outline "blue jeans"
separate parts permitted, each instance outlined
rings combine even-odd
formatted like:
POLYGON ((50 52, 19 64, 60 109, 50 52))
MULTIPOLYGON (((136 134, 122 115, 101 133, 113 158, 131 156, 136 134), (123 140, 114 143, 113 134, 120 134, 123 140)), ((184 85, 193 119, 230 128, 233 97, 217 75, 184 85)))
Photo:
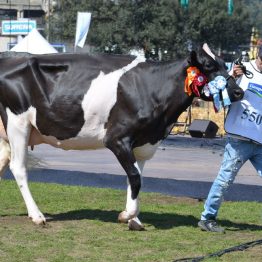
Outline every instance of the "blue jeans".
POLYGON ((201 220, 205 220, 216 219, 221 203, 222 203, 224 194, 226 193, 229 187, 233 182, 239 170, 248 159, 255 168, 260 176, 262 177, 262 145, 251 142, 238 139, 230 137, 228 137, 227 142, 225 148, 224 157, 218 175, 212 185, 207 198, 204 206, 204 210, 201 216, 201 220))

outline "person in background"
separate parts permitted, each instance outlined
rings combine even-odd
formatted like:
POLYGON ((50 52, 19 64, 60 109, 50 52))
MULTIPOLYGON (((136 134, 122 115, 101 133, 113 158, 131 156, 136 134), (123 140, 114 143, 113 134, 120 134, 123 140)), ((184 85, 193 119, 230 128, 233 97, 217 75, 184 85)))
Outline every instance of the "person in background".
POLYGON ((218 225, 217 220, 218 212, 225 194, 234 180, 240 169, 245 162, 249 160, 257 171, 258 175, 262 177, 262 46, 259 46, 256 59, 248 62, 240 63, 234 65, 231 74, 236 79, 238 84, 245 92, 244 96, 242 100, 231 104, 225 121, 225 130, 227 133, 227 141, 225 147, 223 159, 220 169, 217 176, 212 185, 204 206, 204 210, 201 215, 201 219, 198 223, 198 225, 202 230, 210 232, 225 232, 224 228, 218 225))
POLYGON ((242 62, 249 62, 250 58, 249 60, 249 55, 247 51, 242 51, 242 62))

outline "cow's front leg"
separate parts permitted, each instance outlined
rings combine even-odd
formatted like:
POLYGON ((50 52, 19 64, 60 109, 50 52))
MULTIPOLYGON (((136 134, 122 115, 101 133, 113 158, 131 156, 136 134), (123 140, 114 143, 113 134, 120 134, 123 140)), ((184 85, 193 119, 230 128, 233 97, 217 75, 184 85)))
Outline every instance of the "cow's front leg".
MULTIPOLYGON (((130 184, 128 179, 127 195, 126 210, 122 212, 119 215, 119 216, 118 220, 121 222, 128 222, 128 226, 130 230, 144 230, 144 226, 141 222, 137 216, 128 220, 126 218, 126 213, 128 209, 129 211, 129 207, 130 203, 132 206, 132 201, 131 192, 132 192, 130 184)), ((135 164, 135 165, 139 172, 141 181, 142 181, 142 173, 145 162, 146 161, 137 161, 135 164)), ((138 197, 137 199, 137 203, 139 201, 138 197)))
POLYGON ((126 223, 137 216, 139 213, 139 204, 138 193, 134 199, 132 196, 132 189, 131 185, 128 185, 127 190, 127 196, 126 205, 126 209, 119 214, 118 218, 119 222, 124 223, 126 223))
POLYGON ((139 202, 138 197, 141 186, 141 172, 132 150, 129 139, 125 138, 120 140, 114 141, 111 140, 110 143, 106 143, 106 146, 114 153, 127 174, 129 183, 127 191, 127 197, 126 210, 120 213, 119 217, 119 221, 127 223, 131 219, 137 217, 139 210, 139 202))
POLYGON ((26 167, 27 157, 28 139, 30 132, 30 126, 28 122, 26 122, 24 118, 15 115, 9 111, 8 117, 7 132, 10 144, 11 149, 11 153, 10 168, 15 178, 24 200, 28 211, 28 216, 32 219, 34 223, 39 224, 45 223, 46 220, 44 216, 40 211, 37 206, 31 194, 30 190, 28 186, 28 180, 26 167))

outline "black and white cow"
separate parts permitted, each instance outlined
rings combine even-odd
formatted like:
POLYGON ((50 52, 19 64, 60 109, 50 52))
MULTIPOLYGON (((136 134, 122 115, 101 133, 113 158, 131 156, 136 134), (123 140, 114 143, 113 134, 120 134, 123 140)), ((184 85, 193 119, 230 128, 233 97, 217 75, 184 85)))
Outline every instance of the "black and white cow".
MULTIPOLYGON (((26 166, 28 145, 36 145, 42 143, 46 143, 65 150, 74 149, 82 150, 95 149, 106 147, 114 153, 128 176, 128 182, 126 209, 118 215, 121 222, 128 222, 137 229, 144 227, 137 217, 139 212, 138 196, 141 185, 141 175, 145 161, 152 158, 159 144, 168 134, 180 115, 191 104, 195 94, 186 94, 184 90, 186 71, 189 66, 196 66, 210 81, 219 75, 224 76, 227 80, 227 89, 232 102, 242 98, 243 92, 226 71, 224 62, 213 54, 206 45, 197 52, 193 51, 188 58, 182 61, 168 62, 147 62, 143 59, 129 56, 120 56, 75 54, 29 55, 1 55, 0 60, 0 112, 3 125, 1 135, 7 142, 2 141, 0 161, 2 170, 9 163, 8 146, 9 141, 11 154, 10 159, 10 168, 16 180, 25 202, 29 217, 37 224, 45 223, 45 218, 38 208, 32 196, 28 187, 26 166)), ((200 97, 205 98, 201 92, 203 86, 199 87, 200 97)))

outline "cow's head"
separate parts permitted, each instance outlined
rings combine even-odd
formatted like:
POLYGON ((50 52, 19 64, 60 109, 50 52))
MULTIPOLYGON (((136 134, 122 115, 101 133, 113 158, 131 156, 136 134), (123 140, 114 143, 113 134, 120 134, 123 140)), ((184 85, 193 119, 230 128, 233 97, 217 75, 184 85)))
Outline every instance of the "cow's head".
POLYGON ((223 93, 223 89, 225 89, 224 94, 227 93, 228 97, 227 99, 233 102, 237 101, 242 99, 244 94, 243 90, 237 85, 235 79, 228 74, 226 66, 224 61, 220 58, 215 55, 209 48, 207 44, 204 44, 202 48, 198 52, 192 51, 190 55, 189 61, 189 66, 188 70, 196 68, 204 78, 206 78, 207 85, 202 85, 203 88, 200 88, 199 93, 195 94, 205 100, 210 100, 209 95, 213 100, 214 98, 215 87, 218 89, 218 97, 221 98, 223 93))

